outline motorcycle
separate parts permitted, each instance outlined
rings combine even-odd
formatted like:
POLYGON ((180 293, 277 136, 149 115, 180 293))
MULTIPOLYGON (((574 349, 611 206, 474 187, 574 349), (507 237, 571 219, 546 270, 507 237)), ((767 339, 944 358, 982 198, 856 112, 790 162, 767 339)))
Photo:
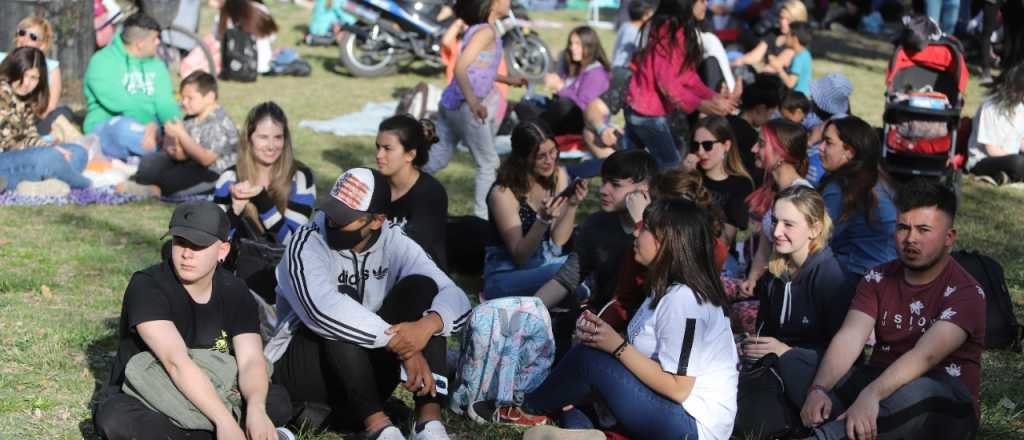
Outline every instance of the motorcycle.
MULTIPOLYGON (((343 35, 339 43, 341 64, 353 75, 359 77, 375 77, 393 74, 401 67, 418 60, 423 61, 433 67, 442 67, 441 56, 441 37, 455 19, 450 17, 442 21, 436 19, 445 5, 444 0, 348 0, 343 9, 358 19, 355 24, 345 26, 343 35)), ((510 75, 522 75, 533 81, 539 80, 553 68, 553 62, 550 50, 536 33, 520 25, 514 12, 510 12, 509 17, 501 21, 497 27, 501 35, 510 75)))

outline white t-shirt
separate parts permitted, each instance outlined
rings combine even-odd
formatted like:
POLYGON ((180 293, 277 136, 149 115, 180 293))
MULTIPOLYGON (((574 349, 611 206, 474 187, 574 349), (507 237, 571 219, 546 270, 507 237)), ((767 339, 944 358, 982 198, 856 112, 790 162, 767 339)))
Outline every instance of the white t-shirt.
POLYGON ((681 406, 696 420, 700 440, 727 440, 732 434, 737 407, 737 394, 738 378, 736 349, 732 337, 730 322, 723 309, 707 303, 699 304, 692 290, 687 285, 677 284, 672 286, 654 309, 650 308, 652 297, 646 299, 628 325, 628 339, 637 350, 659 363, 665 372, 696 378, 694 388, 681 406))
POLYGON ((986 100, 979 108, 978 112, 973 122, 973 127, 969 143, 969 156, 967 166, 968 171, 972 168, 981 160, 989 156, 980 144, 986 144, 1000 147, 1008 154, 1017 154, 1021 152, 1022 144, 1024 144, 1024 103, 1019 104, 1008 114, 995 107, 991 100, 986 100))

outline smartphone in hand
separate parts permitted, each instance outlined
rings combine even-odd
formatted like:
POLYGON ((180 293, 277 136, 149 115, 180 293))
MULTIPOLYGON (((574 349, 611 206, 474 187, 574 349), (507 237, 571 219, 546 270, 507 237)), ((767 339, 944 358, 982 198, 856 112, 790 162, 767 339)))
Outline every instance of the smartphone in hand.
POLYGON ((560 197, 569 198, 573 195, 578 185, 582 182, 583 178, 579 177, 575 177, 565 189, 556 196, 556 198, 560 197))

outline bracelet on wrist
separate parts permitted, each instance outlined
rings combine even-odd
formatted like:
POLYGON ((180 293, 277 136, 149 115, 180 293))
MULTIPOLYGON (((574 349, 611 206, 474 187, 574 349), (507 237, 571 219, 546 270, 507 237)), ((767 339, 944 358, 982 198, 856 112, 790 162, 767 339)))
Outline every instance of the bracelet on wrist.
POLYGON ((808 394, 809 394, 815 391, 819 391, 826 395, 826 397, 829 393, 829 390, 822 386, 817 384, 813 384, 809 387, 808 394))
POLYGON ((616 358, 620 358, 625 349, 628 345, 628 341, 624 340, 623 341, 613 352, 613 356, 616 358))

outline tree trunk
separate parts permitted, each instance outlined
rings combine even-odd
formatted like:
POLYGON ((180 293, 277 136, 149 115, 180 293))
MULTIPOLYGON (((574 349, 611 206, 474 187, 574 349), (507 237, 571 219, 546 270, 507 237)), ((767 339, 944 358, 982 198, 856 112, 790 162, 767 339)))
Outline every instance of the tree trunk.
POLYGON ((62 100, 78 108, 84 107, 82 84, 86 67, 95 49, 95 32, 93 22, 93 2, 88 0, 0 0, 0 50, 10 51, 14 34, 17 30, 17 23, 27 16, 36 15, 47 19, 53 27, 55 32, 48 57, 59 60, 62 75, 63 91, 62 100))

